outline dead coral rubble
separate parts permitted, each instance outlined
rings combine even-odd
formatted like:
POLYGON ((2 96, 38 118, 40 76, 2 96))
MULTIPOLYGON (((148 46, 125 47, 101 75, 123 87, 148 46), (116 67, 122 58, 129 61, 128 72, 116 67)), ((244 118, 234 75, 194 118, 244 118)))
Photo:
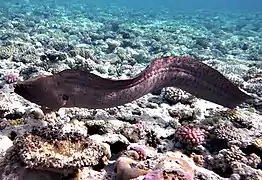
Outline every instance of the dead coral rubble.
POLYGON ((48 127, 45 127, 39 130, 34 128, 31 133, 26 133, 22 135, 17 137, 14 142, 14 146, 17 151, 22 162, 28 167, 33 169, 37 169, 50 170, 56 172, 62 172, 72 173, 77 169, 89 166, 94 167, 103 164, 102 167, 107 163, 107 161, 110 157, 110 153, 103 144, 90 139, 80 134, 74 133, 56 134, 57 131, 50 131, 48 127))
MULTIPOLYGON (((178 151, 174 152, 168 152, 164 154, 154 153, 155 156, 145 160, 137 161, 126 155, 133 154, 127 152, 133 150, 128 150, 124 153, 117 159, 116 164, 117 180, 125 180, 129 179, 136 180, 140 179, 142 177, 146 180, 154 179, 155 180, 168 179, 189 180, 193 180, 194 175, 194 171, 195 165, 192 159, 191 159, 185 155, 178 151)), ((150 153, 150 148, 144 147, 143 151, 150 153)), ((136 144, 137 148, 132 148, 138 150, 138 154, 142 146, 137 145, 136 144)))

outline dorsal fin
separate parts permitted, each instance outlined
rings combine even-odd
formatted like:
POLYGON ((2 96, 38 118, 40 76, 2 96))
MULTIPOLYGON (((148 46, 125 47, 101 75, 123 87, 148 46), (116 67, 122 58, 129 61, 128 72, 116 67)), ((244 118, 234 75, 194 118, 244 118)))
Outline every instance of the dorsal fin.
POLYGON ((116 79, 104 78, 88 71, 85 71, 73 69, 68 69, 63 71, 62 71, 57 74, 54 75, 54 78, 58 78, 59 81, 63 80, 61 81, 68 83, 77 84, 81 84, 88 87, 98 88, 115 89, 121 89, 128 88, 138 83, 141 78, 142 78, 141 74, 142 72, 136 76, 132 78, 124 79, 116 79))

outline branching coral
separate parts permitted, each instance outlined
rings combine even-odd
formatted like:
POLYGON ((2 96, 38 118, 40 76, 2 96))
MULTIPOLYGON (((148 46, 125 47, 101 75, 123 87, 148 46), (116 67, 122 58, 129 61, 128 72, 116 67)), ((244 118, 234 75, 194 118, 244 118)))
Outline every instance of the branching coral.
POLYGON ((4 45, 6 46, 1 46, 0 49, 0 59, 7 59, 11 57, 16 51, 17 53, 17 48, 13 45, 4 45))

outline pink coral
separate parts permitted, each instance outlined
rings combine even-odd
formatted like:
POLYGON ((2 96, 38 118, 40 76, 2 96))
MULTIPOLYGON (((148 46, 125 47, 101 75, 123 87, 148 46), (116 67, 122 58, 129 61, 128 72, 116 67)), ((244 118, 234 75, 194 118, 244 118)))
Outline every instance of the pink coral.
POLYGON ((140 159, 143 160, 147 158, 147 150, 146 152, 147 148, 147 147, 143 145, 133 144, 135 145, 131 145, 126 148, 129 150, 135 150, 138 154, 140 159))
POLYGON ((15 73, 9 73, 5 75, 5 78, 6 82, 10 84, 11 83, 17 82, 19 78, 19 74, 15 73))
POLYGON ((144 122, 139 120, 136 122, 136 126, 140 128, 143 128, 144 126, 144 122))
POLYGON ((191 126, 181 125, 183 126, 178 127, 175 134, 175 138, 179 140, 179 142, 189 145, 197 146, 198 145, 202 144, 204 141, 204 131, 198 128, 195 128, 191 126))
POLYGON ((144 178, 144 180, 161 180, 161 172, 159 171, 152 171, 148 173, 147 173, 144 178))

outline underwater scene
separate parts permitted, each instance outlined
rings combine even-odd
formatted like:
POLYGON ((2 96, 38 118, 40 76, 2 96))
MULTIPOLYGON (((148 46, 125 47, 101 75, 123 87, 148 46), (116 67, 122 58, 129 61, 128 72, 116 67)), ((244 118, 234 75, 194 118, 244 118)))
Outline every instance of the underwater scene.
POLYGON ((91 0, 0 0, 0 7, 0 180, 262 180, 262 0, 209 0, 91 0))

